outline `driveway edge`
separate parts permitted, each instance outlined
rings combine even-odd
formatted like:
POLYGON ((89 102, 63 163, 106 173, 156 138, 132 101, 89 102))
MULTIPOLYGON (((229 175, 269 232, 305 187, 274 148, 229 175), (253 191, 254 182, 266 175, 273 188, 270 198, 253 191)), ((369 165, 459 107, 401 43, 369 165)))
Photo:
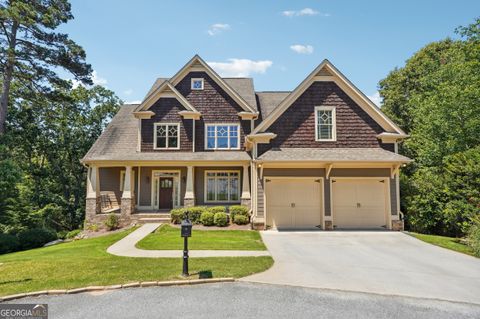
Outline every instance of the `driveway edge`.
POLYGON ((215 283, 233 282, 236 281, 234 277, 226 277, 224 278, 198 279, 186 280, 160 281, 130 282, 132 283, 102 286, 91 286, 71 289, 67 290, 65 289, 45 290, 33 292, 22 293, 0 297, 0 302, 8 301, 28 297, 35 297, 43 295, 54 295, 75 294, 87 292, 102 291, 108 291, 120 289, 143 287, 162 286, 162 287, 169 286, 191 285, 215 283))

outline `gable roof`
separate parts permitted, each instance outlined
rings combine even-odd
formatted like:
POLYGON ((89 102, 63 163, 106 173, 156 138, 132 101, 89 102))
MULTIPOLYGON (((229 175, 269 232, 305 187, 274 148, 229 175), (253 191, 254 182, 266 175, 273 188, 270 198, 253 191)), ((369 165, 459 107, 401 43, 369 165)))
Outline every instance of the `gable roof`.
POLYGON ((173 97, 177 99, 188 111, 198 112, 188 100, 181 94, 175 88, 169 81, 164 81, 156 88, 151 87, 153 90, 135 110, 136 111, 145 111, 149 109, 163 94, 167 97, 173 97))
POLYGON ((392 121, 387 116, 381 112, 379 108, 355 86, 329 61, 325 58, 305 79, 287 96, 283 100, 257 127, 253 130, 252 134, 266 131, 301 95, 308 88, 316 81, 331 81, 336 83, 340 88, 387 132, 405 135, 405 132, 392 121))
POLYGON ((225 78, 224 76, 223 80, 243 98, 255 111, 258 111, 257 101, 256 101, 254 88, 253 79, 251 78, 225 78))
POLYGON ((292 92, 279 92, 281 91, 276 92, 270 91, 272 92, 256 92, 256 97, 257 95, 259 107, 262 118, 265 119, 283 100, 292 92))
POLYGON ((247 112, 256 113, 257 111, 245 101, 245 99, 238 93, 223 79, 202 59, 196 54, 185 66, 172 77, 169 81, 173 86, 177 85, 191 70, 200 70, 206 72, 228 95, 232 97, 233 100, 239 104, 239 106, 247 112))

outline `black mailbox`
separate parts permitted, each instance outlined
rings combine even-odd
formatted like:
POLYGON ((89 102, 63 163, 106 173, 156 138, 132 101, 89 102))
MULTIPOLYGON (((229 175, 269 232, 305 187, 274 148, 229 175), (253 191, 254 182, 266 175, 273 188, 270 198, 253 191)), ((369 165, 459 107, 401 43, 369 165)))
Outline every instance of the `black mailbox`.
POLYGON ((191 237, 192 229, 192 224, 190 220, 188 218, 188 213, 185 214, 185 218, 186 219, 182 220, 181 227, 181 237, 191 237))

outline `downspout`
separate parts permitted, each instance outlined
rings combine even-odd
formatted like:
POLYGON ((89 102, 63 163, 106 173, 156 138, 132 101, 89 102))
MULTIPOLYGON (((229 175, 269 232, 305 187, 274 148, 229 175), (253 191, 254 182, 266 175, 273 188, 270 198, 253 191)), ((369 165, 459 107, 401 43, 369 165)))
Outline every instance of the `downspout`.
POLYGON ((196 142, 195 137, 196 125, 195 127, 196 121, 195 119, 192 119, 193 132, 192 135, 193 143, 192 148, 192 152, 195 152, 195 144, 196 142))

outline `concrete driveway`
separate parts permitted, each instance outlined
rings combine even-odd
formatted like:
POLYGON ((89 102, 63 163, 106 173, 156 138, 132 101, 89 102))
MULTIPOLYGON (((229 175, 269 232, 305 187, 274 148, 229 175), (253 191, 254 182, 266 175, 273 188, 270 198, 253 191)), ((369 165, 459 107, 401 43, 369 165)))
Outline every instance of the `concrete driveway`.
POLYGON ((363 232, 359 231, 309 232, 288 232, 266 231, 261 234, 275 261, 274 267, 264 272, 241 279, 246 281, 354 291, 447 300, 480 304, 480 259, 431 245, 399 232, 363 232))

